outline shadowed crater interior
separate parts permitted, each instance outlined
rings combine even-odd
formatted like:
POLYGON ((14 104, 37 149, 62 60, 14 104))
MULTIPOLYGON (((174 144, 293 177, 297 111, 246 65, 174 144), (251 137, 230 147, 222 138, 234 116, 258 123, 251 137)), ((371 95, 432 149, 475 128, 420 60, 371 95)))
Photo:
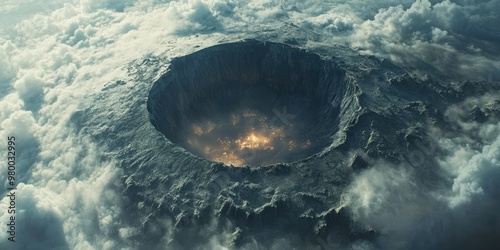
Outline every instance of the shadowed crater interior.
POLYGON ((212 161, 239 166, 245 165, 260 166, 276 163, 290 162, 306 158, 319 152, 332 144, 342 126, 342 108, 347 100, 352 99, 344 71, 331 60, 323 60, 318 55, 282 44, 254 41, 240 42, 213 46, 185 56, 173 59, 166 73, 155 82, 150 92, 147 105, 152 124, 171 141, 183 147, 192 153, 212 161))

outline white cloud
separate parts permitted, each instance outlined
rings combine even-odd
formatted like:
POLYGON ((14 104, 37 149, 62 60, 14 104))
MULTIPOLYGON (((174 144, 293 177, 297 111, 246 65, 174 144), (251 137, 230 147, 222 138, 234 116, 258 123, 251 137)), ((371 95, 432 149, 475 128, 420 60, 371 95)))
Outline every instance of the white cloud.
POLYGON ((496 183, 500 182, 500 124, 492 118, 484 124, 470 123, 466 127, 463 120, 470 111, 478 106, 483 107, 492 101, 491 92, 483 96, 470 98, 449 108, 447 113, 452 122, 460 123, 464 133, 458 132, 451 134, 432 128, 431 131, 440 149, 446 152, 443 156, 439 156, 439 165, 435 167, 443 178, 440 182, 429 185, 429 180, 421 180, 414 169, 404 162, 398 166, 382 162, 373 163, 372 168, 357 175, 345 197, 345 203, 357 221, 374 228, 380 233, 379 242, 383 248, 425 249, 472 248, 491 249, 496 243, 496 235, 500 229, 500 217, 497 212, 500 203, 497 198, 500 193, 500 189, 496 183), (482 237, 479 242, 476 237, 482 237), (479 143, 479 147, 473 145, 479 143))
POLYGON ((81 0, 80 3, 83 9, 90 12, 105 8, 106 9, 111 9, 118 12, 122 12, 125 11, 125 8, 133 5, 134 1, 111 0, 81 0))
MULTIPOLYGON (((29 249, 33 248, 42 249, 55 249, 59 247, 66 249, 102 248, 111 244, 108 240, 108 235, 117 230, 120 213, 120 198, 109 185, 117 174, 116 168, 111 164, 101 166, 93 165, 100 170, 81 180, 74 179, 64 182, 53 180, 46 186, 19 184, 16 191, 17 211, 16 224, 17 240, 16 247, 29 249)), ((7 241, 6 233, 2 231, 0 243, 0 248, 11 249, 11 243, 7 241)), ((8 197, 4 197, 0 204, 3 211, 7 211, 8 197)), ((0 217, 3 221, 7 221, 9 214, 5 214, 0 217)), ((53 179, 58 178, 54 175, 53 179)))
POLYGON ((389 58, 397 63, 419 69, 435 69, 441 74, 458 79, 472 79, 477 80, 492 73, 497 80, 500 67, 498 55, 500 49, 497 44, 500 39, 499 34, 494 31, 492 26, 480 28, 478 23, 467 15, 467 8, 448 1, 444 1, 433 5, 427 0, 419 0, 406 9, 402 5, 385 9, 381 9, 374 19, 363 22, 351 37, 353 46, 363 50, 367 53, 389 58), (490 43, 490 38, 494 38, 495 43, 490 43), (483 33, 482 37, 477 35, 483 33))
POLYGON ((413 237, 420 233, 421 227, 428 226, 429 220, 436 212, 437 205, 430 195, 425 193, 425 188, 420 187, 417 180, 410 167, 402 165, 398 166, 388 163, 380 162, 375 164, 372 168, 362 173, 356 177, 345 199, 347 206, 353 214, 356 221, 376 230, 380 235, 379 239, 384 248, 403 248, 407 249, 411 248, 413 237))
POLYGON ((19 79, 14 83, 14 88, 17 92, 19 96, 24 102, 26 107, 31 104, 40 105, 43 100, 43 88, 50 85, 50 83, 44 80, 33 71, 27 72, 19 79))
POLYGON ((484 194, 485 185, 491 185, 492 178, 497 178, 500 171, 500 137, 498 137, 492 145, 488 145, 483 148, 482 151, 472 155, 468 152, 464 152, 464 148, 456 152, 447 164, 454 165, 454 173, 456 176, 452 187, 453 195, 449 198, 451 207, 462 205, 461 204, 469 202, 474 199, 474 197, 484 194))
POLYGON ((8 83, 15 75, 16 74, 15 65, 12 64, 12 58, 9 52, 10 51, 14 50, 14 45, 10 42, 4 42, 0 40, 3 44, 0 48, 0 68, 2 69, 0 72, 0 87, 1 85, 3 90, 4 89, 1 93, 7 92, 6 91, 6 89, 8 85, 8 83))
MULTIPOLYGON (((17 172, 16 178, 16 182, 28 180, 30 178, 32 166, 36 160, 39 150, 39 141, 37 138, 37 131, 40 127, 35 121, 32 112, 23 110, 16 110, 7 117, 0 125, 0 137, 5 138, 15 136, 15 148, 17 172)), ((6 186, 7 174, 5 170, 0 174, 2 186, 6 186)), ((3 155, 7 155, 6 149, 2 149, 3 155)), ((19 108, 20 106, 11 107, 14 108, 19 108)))

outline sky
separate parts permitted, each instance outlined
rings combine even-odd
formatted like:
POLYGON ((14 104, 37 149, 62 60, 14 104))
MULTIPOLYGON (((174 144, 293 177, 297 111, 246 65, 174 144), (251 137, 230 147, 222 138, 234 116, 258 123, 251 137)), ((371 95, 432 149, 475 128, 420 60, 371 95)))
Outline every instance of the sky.
MULTIPOLYGON (((115 159, 100 148, 85 130, 77 129, 72 122, 75 113, 97 101, 96 96, 111 82, 129 77, 128 65, 138 60, 167 53, 174 57, 194 52, 198 46, 205 47, 221 42, 256 37, 279 37, 284 27, 290 27, 288 37, 307 29, 308 37, 296 37, 309 47, 337 44, 349 47, 364 55, 372 55, 389 60, 418 74, 432 74, 447 81, 500 81, 500 29, 499 0, 481 1, 464 0, 454 1, 326 1, 312 0, 296 1, 274 0, 245 1, 227 0, 144 1, 94 0, 68 1, 2 0, 0 7, 0 135, 5 145, 7 136, 16 136, 17 169, 18 237, 17 248, 58 249, 135 249, 127 243, 127 237, 134 229, 120 223, 121 210, 119 185, 122 172, 115 159)), ((411 181, 414 170, 407 166, 387 169, 390 163, 376 162, 372 168, 356 177, 345 196, 345 204, 351 207, 356 219, 381 230, 380 245, 387 248, 412 247, 416 249, 459 246, 475 239, 491 240, 493 232, 498 234, 500 219, 494 211, 498 210, 500 190, 495 184, 500 180, 500 123, 493 118, 482 124, 466 121, 467 112, 477 106, 484 106, 500 99, 497 91, 471 97, 447 108, 447 115, 457 127, 457 133, 449 134, 434 128, 436 143, 447 152, 439 160, 440 166, 449 178, 451 185, 427 192, 411 181)), ((8 221, 8 199, 4 188, 0 204, 0 222, 8 221)), ((12 249, 4 230, 0 230, 0 249, 12 249)), ((2 187, 7 187, 7 172, 4 167, 0 172, 2 187)), ((111 117, 124 111, 118 107, 109 111, 111 117)), ((121 90, 115 97, 126 97, 132 93, 121 90)), ((6 149, 2 146, 1 155, 6 155, 6 149)), ((358 245, 362 250, 371 246, 358 245)))

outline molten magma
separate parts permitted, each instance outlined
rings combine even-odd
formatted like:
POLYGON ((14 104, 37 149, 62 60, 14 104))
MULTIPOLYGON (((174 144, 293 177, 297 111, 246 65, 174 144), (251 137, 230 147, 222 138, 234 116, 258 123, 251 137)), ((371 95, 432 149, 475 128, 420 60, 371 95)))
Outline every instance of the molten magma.
POLYGON ((267 137, 263 135, 257 134, 255 132, 251 132, 249 135, 243 138, 236 140, 236 143, 240 145, 240 150, 249 149, 251 149, 272 150, 273 148, 271 144, 270 146, 270 139, 267 137))
POLYGON ((245 165, 257 167, 278 163, 289 163, 305 159, 330 148, 338 146, 346 140, 345 132, 356 118, 359 111, 358 89, 351 82, 351 78, 346 78, 346 72, 334 60, 324 60, 319 55, 285 45, 268 42, 246 41, 236 43, 216 45, 172 60, 167 72, 156 81, 151 89, 147 104, 151 124, 169 140, 193 154, 209 160, 240 166, 245 165))
POLYGON ((198 153, 209 159, 214 161, 236 166, 277 163, 283 159, 283 155, 289 155, 295 151, 307 149, 311 146, 311 141, 303 138, 299 138, 294 130, 293 123, 285 123, 274 117, 270 119, 263 115, 252 112, 244 112, 240 114, 231 114, 225 119, 213 120, 213 119, 201 121, 192 125, 192 128, 187 139, 187 144, 190 150, 198 153))

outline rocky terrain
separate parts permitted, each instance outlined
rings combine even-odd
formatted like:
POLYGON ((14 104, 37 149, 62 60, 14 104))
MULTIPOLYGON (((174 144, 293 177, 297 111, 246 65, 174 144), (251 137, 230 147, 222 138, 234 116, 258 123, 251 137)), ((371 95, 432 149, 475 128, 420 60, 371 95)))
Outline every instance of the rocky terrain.
MULTIPOLYGON (((297 46, 251 40, 216 45, 179 58, 146 58, 129 66, 129 73, 134 82, 118 82, 108 85, 100 94, 102 99, 119 101, 115 104, 125 107, 123 115, 114 118, 104 105, 95 105, 72 116, 77 128, 86 129, 119 163, 122 169, 126 212, 130 215, 128 223, 143 229, 134 238, 138 245, 145 247, 176 249, 204 249, 214 237, 223 237, 231 248, 265 249, 284 243, 299 249, 326 249, 362 242, 375 242, 381 232, 352 218, 351 209, 344 198, 355 176, 382 161, 396 168, 405 166, 414 170, 417 178, 411 181, 428 191, 449 183, 438 166, 436 156, 441 150, 429 133, 429 128, 439 128, 452 134, 455 129, 446 114, 447 108, 469 97, 498 89, 488 82, 466 82, 452 83, 427 75, 416 75, 387 61, 370 56, 361 56, 341 46, 304 50, 297 46), (283 106, 289 107, 287 111, 300 133, 315 142, 311 150, 298 151, 276 158, 284 162, 265 164, 266 154, 258 154, 249 159, 250 166, 234 166, 208 160, 208 156, 189 147, 185 137, 193 123, 198 119, 233 113, 248 106, 282 126, 283 121, 274 117, 273 109, 282 110, 283 106), (113 98, 115 88, 128 88, 132 94, 128 99, 113 98)), ((485 107, 477 107, 463 115, 477 123, 498 117, 498 101, 485 107)))

